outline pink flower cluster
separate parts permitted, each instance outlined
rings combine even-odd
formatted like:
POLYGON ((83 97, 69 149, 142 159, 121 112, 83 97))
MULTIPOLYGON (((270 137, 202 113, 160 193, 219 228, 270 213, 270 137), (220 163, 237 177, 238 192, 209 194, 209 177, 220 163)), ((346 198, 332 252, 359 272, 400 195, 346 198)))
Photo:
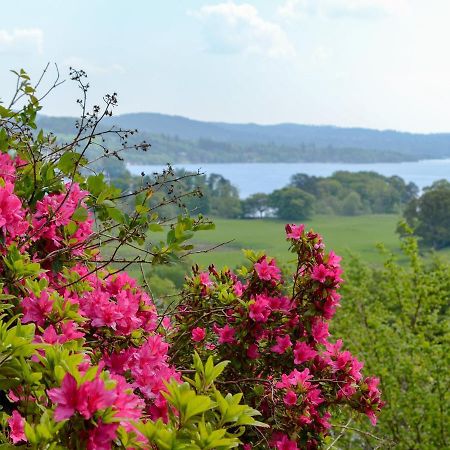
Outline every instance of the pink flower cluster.
MULTIPOLYGON (((208 274, 198 273, 187 283, 185 301, 176 320, 181 324, 173 332, 178 343, 183 341, 186 348, 185 354, 189 354, 192 347, 205 356, 213 354, 219 359, 232 360, 225 373, 231 387, 235 381, 238 391, 244 392, 244 400, 261 410, 265 421, 271 426, 271 434, 267 437, 277 449, 317 448, 328 433, 333 412, 342 404, 366 414, 375 425, 377 413, 382 406, 376 378, 363 378, 361 371, 363 364, 348 351, 342 349, 342 340, 330 341, 329 322, 339 305, 340 297, 338 291, 341 281, 340 258, 333 252, 325 253, 321 235, 306 231, 303 225, 286 225, 286 234, 292 250, 297 254, 297 266, 291 283, 283 279, 274 259, 263 256, 256 261, 250 269, 242 272, 245 276, 239 277, 230 270, 219 272, 211 265, 208 274)), ((249 433, 248 443, 257 438, 249 433)))
MULTIPOLYGON (((170 379, 181 379, 168 360, 168 345, 157 329, 157 311, 151 299, 126 273, 112 274, 105 269, 96 271, 88 261, 96 259, 96 254, 87 248, 86 242, 93 234, 93 221, 85 202, 88 193, 75 183, 62 185, 61 190, 47 194, 29 206, 16 195, 15 187, 20 171, 26 164, 0 152, 0 250, 3 255, 8 253, 10 245, 14 245, 22 254, 29 253, 34 263, 40 263, 43 270, 36 277, 36 285, 33 289, 19 280, 17 312, 23 313, 21 320, 24 324, 32 323, 36 325, 35 343, 40 344, 39 353, 43 358, 52 345, 62 346, 72 353, 77 352, 83 357, 74 374, 67 371, 60 385, 49 386, 47 406, 53 409, 53 417, 56 422, 73 421, 85 438, 86 448, 93 450, 111 449, 119 425, 131 430, 131 421, 145 417, 168 420, 167 402, 163 394, 170 379)), ((28 397, 23 386, 11 389, 8 398, 17 406, 9 420, 10 438, 13 443, 26 441, 25 426, 28 397)), ((35 356, 33 360, 39 364, 39 358, 35 356)), ((10 287, 3 292, 11 293, 10 287)))
POLYGON ((68 245, 73 248, 73 254, 78 255, 83 254, 84 250, 81 246, 92 233, 92 228, 93 220, 89 214, 86 220, 77 220, 73 219, 75 211, 79 208, 87 208, 83 200, 88 195, 88 191, 82 191, 77 183, 73 183, 66 186, 66 192, 47 195, 41 200, 37 202, 36 209, 32 219, 32 225, 33 231, 32 236, 33 240, 43 239, 45 246, 45 250, 49 252, 60 248, 64 245, 68 245), (75 231, 70 231, 67 227, 70 223, 74 224, 75 231))

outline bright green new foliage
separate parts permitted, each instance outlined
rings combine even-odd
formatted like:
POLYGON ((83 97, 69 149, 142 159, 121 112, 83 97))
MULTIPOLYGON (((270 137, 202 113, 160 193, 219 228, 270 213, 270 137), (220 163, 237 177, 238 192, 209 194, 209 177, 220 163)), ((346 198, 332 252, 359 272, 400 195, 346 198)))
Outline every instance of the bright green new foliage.
MULTIPOLYGON (((379 374, 386 405, 380 416, 378 434, 390 440, 394 447, 400 449, 442 449, 450 446, 450 396, 449 392, 450 378, 450 330, 449 311, 450 289, 450 266, 436 259, 431 263, 425 263, 418 252, 417 241, 409 237, 402 242, 402 248, 409 261, 408 265, 400 265, 392 255, 387 254, 383 268, 374 269, 356 258, 351 261, 345 274, 346 282, 344 289, 343 307, 337 316, 335 332, 348 336, 354 350, 363 355, 366 368, 379 374)), ((374 445, 379 443, 366 435, 366 440, 374 445)), ((355 441, 350 440, 347 448, 354 448, 355 441)), ((363 435, 351 437, 361 442, 363 435)))

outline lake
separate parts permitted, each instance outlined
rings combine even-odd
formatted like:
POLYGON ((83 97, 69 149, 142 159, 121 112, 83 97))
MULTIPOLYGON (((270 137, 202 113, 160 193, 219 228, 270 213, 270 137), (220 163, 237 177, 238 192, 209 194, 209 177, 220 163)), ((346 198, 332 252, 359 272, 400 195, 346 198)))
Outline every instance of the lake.
MULTIPOLYGON (((355 172, 362 171, 373 171, 385 176, 398 175, 407 182, 413 182, 421 189, 440 179, 446 179, 450 181, 450 158, 441 160, 425 160, 414 162, 392 163, 355 164, 339 163, 248 163, 208 164, 188 164, 174 165, 175 168, 184 168, 190 171, 195 171, 199 169, 206 174, 216 173, 222 175, 238 188, 241 198, 245 198, 257 192, 269 193, 276 189, 284 187, 289 181, 292 175, 298 173, 304 173, 317 176, 328 176, 339 170, 355 172)), ((132 174, 138 175, 142 172, 149 173, 162 170, 165 166, 149 165, 127 165, 132 174)))

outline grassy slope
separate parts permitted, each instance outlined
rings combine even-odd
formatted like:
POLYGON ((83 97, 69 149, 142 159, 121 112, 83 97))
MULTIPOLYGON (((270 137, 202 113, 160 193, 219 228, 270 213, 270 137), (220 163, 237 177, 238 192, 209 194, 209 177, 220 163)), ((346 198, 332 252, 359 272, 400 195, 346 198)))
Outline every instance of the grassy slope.
MULTIPOLYGON (((233 242, 210 253, 196 255, 194 260, 201 265, 207 265, 212 262, 219 267, 226 265, 233 267, 238 263, 245 261, 240 248, 247 248, 266 251, 269 255, 274 256, 284 262, 289 262, 290 255, 287 251, 287 244, 284 238, 284 221, 274 220, 237 220, 215 219, 216 230, 200 232, 195 242, 201 249, 235 238, 233 242)), ((383 258, 375 247, 377 243, 383 243, 389 250, 398 251, 399 243, 395 230, 399 218, 395 215, 368 215, 366 216, 347 217, 335 216, 316 216, 306 222, 307 229, 312 228, 323 236, 328 250, 332 249, 337 253, 344 256, 350 252, 359 254, 368 261, 374 263, 382 262, 383 258)))

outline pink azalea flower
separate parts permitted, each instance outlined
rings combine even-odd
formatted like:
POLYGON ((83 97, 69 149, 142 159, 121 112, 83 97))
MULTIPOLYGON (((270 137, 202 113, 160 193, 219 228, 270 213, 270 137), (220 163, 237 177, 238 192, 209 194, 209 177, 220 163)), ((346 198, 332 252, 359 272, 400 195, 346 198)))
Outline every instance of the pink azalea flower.
POLYGON ((321 264, 314 266, 314 267, 311 274, 311 278, 321 283, 323 283, 327 280, 325 279, 333 274, 329 271, 325 265, 321 264))
POLYGON ((336 357, 338 356, 342 348, 343 343, 342 339, 338 339, 335 344, 329 343, 330 342, 325 343, 326 350, 325 354, 330 355, 328 356, 336 357))
POLYGON ((267 258, 264 256, 260 261, 254 264, 254 267, 257 273, 258 277, 262 280, 270 281, 272 280, 277 281, 281 279, 281 273, 280 269, 276 265, 274 259, 271 259, 270 262, 267 262, 267 258))
POLYGON ((258 345, 253 343, 252 345, 251 343, 247 350, 246 354, 248 358, 253 359, 258 359, 260 356, 258 345))
POLYGON ((28 227, 28 223, 24 219, 25 214, 22 208, 22 204, 19 198, 13 193, 14 186, 11 182, 6 181, 4 186, 0 186, 0 228, 5 236, 8 232, 13 237, 23 234, 28 227))
POLYGON ((24 419, 17 410, 14 410, 11 417, 8 419, 8 423, 10 430, 10 437, 13 443, 15 444, 22 441, 27 441, 24 429, 25 429, 25 421, 24 419))
POLYGON ((275 446, 277 450, 299 450, 295 441, 290 440, 288 436, 284 434, 281 438, 274 442, 274 446, 275 446))
POLYGON ((293 353, 294 353, 294 363, 297 364, 302 364, 302 363, 310 360, 316 356, 317 355, 317 351, 311 348, 306 342, 302 342, 298 341, 295 345, 293 353))
POLYGON ((242 296, 243 290, 244 292, 244 287, 240 281, 237 281, 234 285, 233 289, 236 296, 238 297, 242 296))
POLYGON ((327 412, 322 417, 318 417, 316 420, 324 430, 327 430, 331 428, 331 424, 329 421, 330 417, 331 419, 331 414, 327 412))
POLYGON ((320 389, 315 388, 308 390, 306 397, 306 402, 315 407, 324 402, 324 399, 322 398, 320 389))
POLYGON ((49 397, 53 403, 57 404, 54 414, 54 417, 57 422, 70 418, 74 414, 78 407, 79 400, 77 383, 74 377, 69 373, 67 373, 63 380, 60 388, 54 388, 47 391, 49 397))
POLYGON ((115 398, 115 394, 113 390, 107 390, 103 380, 97 378, 92 381, 88 381, 82 384, 78 392, 79 400, 77 404, 77 409, 85 419, 89 419, 94 415, 96 411, 107 408, 113 405, 115 398))
POLYGON ((47 291, 42 291, 39 299, 33 296, 24 298, 21 304, 23 309, 24 313, 22 320, 23 323, 34 322, 39 326, 43 326, 48 316, 51 312, 53 307, 53 300, 50 299, 47 291))
POLYGON ((281 381, 276 383, 276 387, 281 389, 285 388, 289 388, 293 386, 297 386, 302 388, 302 389, 306 390, 310 389, 311 385, 312 384, 308 381, 312 379, 312 377, 308 368, 305 368, 302 372, 295 369, 289 374, 282 374, 281 381))
POLYGON ((377 423, 377 418, 376 414, 373 410, 369 409, 368 408, 365 412, 365 413, 369 419, 372 425, 375 426, 377 423))
POLYGON ((353 396, 355 394, 356 390, 355 386, 354 386, 351 384, 346 384, 340 388, 337 394, 338 398, 349 398, 353 396))
POLYGON ((16 169, 12 160, 8 153, 0 153, 0 177, 1 177, 6 181, 14 182, 16 171, 16 169))
POLYGON ((311 332, 314 339, 317 343, 325 344, 326 340, 329 335, 328 327, 328 323, 324 322, 319 319, 316 318, 312 323, 311 332))
POLYGON ((45 330, 42 335, 42 340, 47 343, 50 344, 54 344, 58 342, 58 335, 53 325, 49 325, 45 330))
POLYGON ((77 326, 75 322, 71 320, 60 323, 62 324, 61 325, 61 336, 60 338, 63 343, 68 341, 71 340, 79 339, 84 337, 84 333, 78 330, 77 326))
POLYGON ((87 450, 111 450, 112 446, 112 442, 116 437, 116 432, 119 424, 115 423, 109 424, 104 424, 100 419, 97 426, 89 431, 89 435, 87 445, 87 450))
POLYGON ((263 295, 257 295, 253 302, 249 304, 249 317, 256 322, 259 322, 266 323, 271 312, 269 306, 269 301, 267 297, 263 295))
POLYGON ((285 227, 286 233, 286 237, 289 239, 299 240, 301 237, 305 227, 303 224, 298 225, 298 226, 294 224, 287 224, 285 227))
POLYGON ((192 340, 196 342, 200 342, 204 340, 206 335, 206 333, 205 329, 200 327, 196 327, 191 331, 192 340))
POLYGON ((209 273, 207 272, 201 272, 199 275, 200 284, 206 287, 209 287, 213 285, 212 281, 210 280, 209 273))
POLYGON ((284 336, 277 336, 276 339, 277 343, 273 346, 271 347, 271 351, 279 354, 283 354, 288 348, 292 346, 292 343, 288 334, 284 336))
POLYGON ((284 403, 288 406, 292 406, 296 405, 297 401, 297 396, 294 391, 290 390, 288 390, 283 399, 284 403))
POLYGON ((217 332, 219 336, 218 343, 221 344, 230 343, 234 343, 235 341, 234 334, 235 336, 235 329, 234 329, 227 324, 222 328, 217 328, 217 332))
POLYGON ((342 259, 343 258, 339 256, 334 253, 334 251, 330 251, 329 255, 328 256, 328 262, 327 260, 328 265, 336 267, 339 267, 340 262, 342 259))

